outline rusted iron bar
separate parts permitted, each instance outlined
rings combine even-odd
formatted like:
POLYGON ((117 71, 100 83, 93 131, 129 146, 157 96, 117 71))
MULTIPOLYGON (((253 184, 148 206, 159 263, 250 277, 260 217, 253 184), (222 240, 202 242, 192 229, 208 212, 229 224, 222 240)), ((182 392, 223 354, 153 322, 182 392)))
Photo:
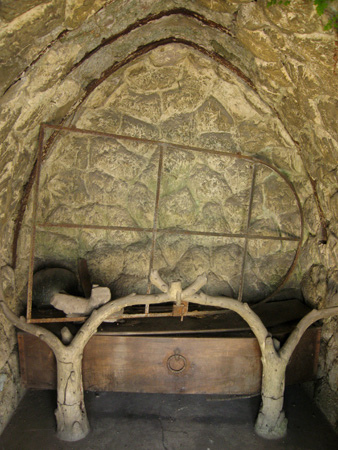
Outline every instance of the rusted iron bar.
POLYGON ((238 301, 242 302, 243 298, 244 281, 245 277, 246 260, 247 256, 248 248, 248 238, 247 234, 249 230, 250 226, 251 218, 252 214, 253 200, 255 184, 257 166, 255 164, 253 167, 249 201, 247 221, 246 228, 246 234, 243 255, 241 273, 240 283, 238 295, 238 301))
POLYGON ((158 145, 166 147, 174 147, 175 149, 188 150, 204 153, 207 153, 216 155, 232 157, 258 163, 268 167, 274 171, 286 181, 289 183, 287 179, 281 172, 270 164, 257 158, 239 153, 228 152, 207 148, 189 145, 163 141, 153 140, 145 138, 140 138, 131 136, 85 129, 50 124, 42 124, 43 127, 49 128, 60 131, 65 131, 96 136, 100 136, 115 139, 119 139, 149 144, 150 145, 158 145))
POLYGON ((298 237, 284 237, 280 236, 262 235, 258 235, 247 233, 249 234, 241 233, 227 233, 205 232, 185 230, 179 230, 158 229, 158 231, 164 234, 183 234, 200 236, 221 237, 230 237, 242 239, 243 238, 262 240, 268 240, 289 241, 293 241, 297 242, 301 239, 298 237))
POLYGON ((34 261, 35 247, 36 225, 37 210, 38 202, 39 186, 41 166, 41 161, 42 151, 44 136, 44 127, 40 127, 39 134, 39 140, 37 160, 36 170, 35 187, 33 202, 33 210, 32 217, 33 215, 31 235, 30 250, 30 258, 28 280, 28 287, 27 310, 27 319, 31 319, 32 309, 32 301, 33 283, 34 261))
MULTIPOLYGON (((262 302, 268 301, 286 282, 290 277, 299 257, 303 234, 303 213, 299 198, 293 186, 281 172, 269 164, 256 158, 239 154, 225 152, 193 146, 165 142, 114 134, 54 125, 44 124, 40 128, 39 145, 36 168, 36 174, 35 195, 33 205, 33 217, 32 240, 29 279, 28 298, 27 319, 31 319, 32 302, 32 291, 36 227, 48 227, 114 230, 152 233, 152 247, 149 268, 152 269, 155 251, 157 233, 183 235, 219 237, 227 237, 241 239, 245 239, 245 243, 238 300, 242 301, 248 243, 249 239, 264 240, 293 241, 298 243, 296 253, 291 267, 273 294, 266 298, 262 302), (39 182, 41 166, 44 155, 43 141, 45 128, 96 136, 102 136, 114 139, 127 140, 159 146, 160 152, 157 180, 157 186, 153 227, 151 228, 131 227, 74 224, 66 223, 36 223, 39 188, 39 182), (235 158, 246 160, 254 164, 248 213, 247 225, 245 233, 222 233, 186 230, 174 229, 159 229, 157 222, 163 165, 164 151, 168 146, 173 147, 175 151, 186 150, 235 158), (249 232, 252 211, 255 177, 257 164, 265 166, 280 176, 286 183, 292 191, 295 197, 301 221, 301 228, 300 237, 294 236, 282 236, 258 235, 249 232)), ((135 317, 161 317, 157 314, 168 315, 168 313, 149 313, 149 306, 147 306, 144 314, 136 314, 135 317)), ((208 315, 207 311, 187 313, 184 315, 208 315)), ((58 319, 32 319, 33 320, 56 321, 65 320, 60 318, 58 319)), ((66 321, 80 321, 84 318, 66 318, 66 321)), ((131 318, 132 316, 127 314, 126 317, 131 318)))
POLYGON ((302 235, 299 241, 293 261, 289 269, 284 277, 271 294, 264 299, 259 302, 259 304, 265 303, 269 301, 276 296, 276 295, 282 288, 287 282, 290 278, 295 268, 299 258, 301 249, 301 246, 303 238, 303 227, 302 230, 302 235))
POLYGON ((74 322, 81 322, 85 321, 89 318, 87 317, 61 317, 57 318, 27 318, 27 323, 55 323, 74 322))
POLYGON ((303 242, 304 232, 304 221, 303 210, 301 206, 299 198, 295 190, 294 192, 300 216, 300 233, 301 233, 295 254, 293 261, 289 269, 284 277, 271 294, 264 299, 258 303, 265 303, 271 300, 282 288, 287 282, 290 278, 297 264, 300 255, 302 242, 303 242))
MULTIPOLYGON (((195 236, 226 237, 242 239, 249 238, 247 239, 267 240, 290 241, 298 242, 302 237, 295 237, 263 235, 259 235, 248 233, 225 233, 211 232, 195 231, 179 229, 165 229, 157 228, 157 232, 163 234, 191 235, 195 236)), ((123 231, 146 232, 152 233, 153 229, 152 228, 132 227, 115 226, 87 225, 64 223, 53 223, 47 222, 45 223, 38 223, 36 227, 47 228, 68 228, 99 229, 117 231, 123 231)))
POLYGON ((260 164, 269 168, 280 176, 286 183, 292 191, 296 199, 298 208, 301 210, 300 200, 296 191, 293 185, 283 173, 275 167, 265 161, 258 158, 239 153, 227 152, 214 149, 200 147, 183 144, 174 143, 130 136, 84 129, 50 124, 42 124, 43 127, 50 128, 56 130, 73 132, 83 134, 93 135, 117 139, 127 140, 136 142, 145 143, 152 145, 158 145, 166 147, 173 147, 176 149, 196 151, 201 153, 208 154, 231 157, 246 160, 250 162, 260 164))
MULTIPOLYGON (((88 317, 60 317, 58 318, 54 317, 52 318, 33 318, 27 319, 27 322, 32 323, 52 323, 75 322, 80 322, 84 321, 88 319, 88 317)), ((166 312, 156 313, 124 313, 119 316, 119 320, 124 319, 151 318, 162 317, 168 317, 175 316, 172 310, 170 311, 166 312)), ((184 316, 196 317, 197 316, 207 316, 218 315, 228 313, 229 310, 218 309, 220 310, 191 311, 189 311, 184 314, 184 316)), ((109 320, 109 318, 104 321, 107 322, 116 322, 116 318, 109 320)))
POLYGON ((79 229, 77 228, 90 229, 107 230, 114 231, 124 231, 147 232, 152 232, 154 228, 131 227, 103 225, 87 224, 61 223, 46 222, 44 223, 37 223, 37 226, 43 228, 70 228, 79 229))
POLYGON ((210 329, 176 330, 171 330, 167 331, 163 330, 155 331, 112 331, 108 332, 102 331, 97 332, 102 336, 155 336, 160 335, 158 336, 164 335, 162 336, 171 335, 184 335, 207 334, 215 334, 236 332, 251 331, 247 328, 243 327, 233 328, 222 328, 210 329))
MULTIPOLYGON (((159 155, 157 182, 156 195, 154 213, 153 225, 152 236, 152 243, 150 257, 149 265, 148 280, 148 286, 147 293, 150 294, 152 286, 150 279, 150 274, 153 268, 153 264, 155 252, 156 240, 157 236, 158 220, 158 213, 160 197, 161 183, 162 178, 163 162, 163 156, 164 148, 160 148, 159 155)), ((149 313, 149 305, 146 305, 145 313, 149 313)))
MULTIPOLYGON (((174 316, 172 311, 167 311, 169 312, 155 313, 150 313, 147 315, 141 315, 137 313, 130 313, 132 314, 125 313, 120 317, 123 319, 129 318, 150 317, 163 317, 174 316)), ((220 310, 209 310, 197 311, 199 310, 193 311, 189 311, 184 314, 186 316, 192 316, 190 317, 209 315, 216 315, 223 314, 228 312, 228 310, 218 309, 220 310)))
MULTIPOLYGON (((123 139, 145 143, 172 146, 184 150, 189 150, 217 155, 223 155, 258 163, 268 167, 280 176, 286 183, 292 191, 295 197, 299 211, 302 217, 302 209, 298 195, 290 181, 277 169, 270 164, 257 158, 244 155, 237 153, 222 152, 222 151, 198 147, 152 140, 141 138, 137 138, 130 136, 126 136, 90 130, 81 129, 73 127, 67 127, 59 125, 43 124, 40 127, 53 129, 59 131, 63 130, 85 134, 101 136, 119 139, 123 139)), ((12 252, 13 264, 15 267, 17 255, 17 243, 23 217, 27 204, 29 195, 36 176, 36 165, 35 163, 33 169, 30 175, 29 181, 26 185, 15 224, 12 252)), ((46 156, 46 149, 41 149, 42 159, 46 156)))

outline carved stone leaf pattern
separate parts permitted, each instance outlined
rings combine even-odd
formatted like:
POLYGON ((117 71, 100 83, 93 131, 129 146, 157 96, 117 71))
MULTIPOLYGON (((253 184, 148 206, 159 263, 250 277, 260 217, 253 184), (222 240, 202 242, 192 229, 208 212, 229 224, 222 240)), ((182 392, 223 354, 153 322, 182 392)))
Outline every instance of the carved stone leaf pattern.
MULTIPOLYGON (((235 235, 246 233, 253 163, 236 157, 237 152, 274 154, 274 145, 288 154, 278 127, 267 122, 269 109, 247 89, 238 85, 236 78, 209 60, 182 46, 170 46, 152 51, 119 71, 100 85, 88 98, 73 118, 73 125, 79 128, 202 147, 212 152, 203 153, 168 145, 162 151, 162 164, 160 168, 160 146, 144 142, 67 132, 61 132, 42 168, 41 174, 38 221, 113 227, 128 227, 128 230, 85 229, 71 232, 59 229, 37 229, 36 264, 64 259, 71 267, 75 267, 77 257, 85 257, 96 280, 112 288, 117 296, 132 292, 132 285, 139 292, 145 292, 149 271, 152 266, 167 274, 189 282, 205 270, 212 280, 205 288, 212 294, 238 295, 244 250, 244 239, 235 235), (188 236, 181 231, 221 234, 234 234, 233 238, 210 236, 188 236), (180 233, 176 236, 162 234, 161 230, 180 233), (158 181, 159 168, 162 175, 158 181)), ((258 165, 249 232, 258 235, 298 237, 300 223, 297 205, 287 184, 270 169, 258 165)), ((244 281, 245 300, 257 300, 277 285, 287 270, 296 246, 289 246, 266 240, 256 245, 250 242, 244 281)), ((297 156, 293 155, 292 164, 296 164, 297 156)))

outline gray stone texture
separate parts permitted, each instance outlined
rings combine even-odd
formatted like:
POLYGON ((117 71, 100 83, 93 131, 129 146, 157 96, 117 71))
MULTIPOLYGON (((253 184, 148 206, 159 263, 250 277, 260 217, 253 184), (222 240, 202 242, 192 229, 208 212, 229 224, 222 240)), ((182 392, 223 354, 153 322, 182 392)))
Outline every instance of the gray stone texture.
POLYGON ((300 213, 292 191, 283 178, 267 166, 256 164, 256 171, 250 223, 248 228, 250 194, 254 171, 254 162, 233 155, 187 150, 171 145, 161 150, 160 146, 94 135, 89 136, 74 132, 62 132, 41 167, 38 199, 35 253, 36 267, 67 264, 75 271, 78 258, 86 258, 94 271, 94 282, 111 286, 115 298, 136 290, 136 279, 146 280, 150 269, 154 267, 171 278, 176 277, 189 284, 205 271, 211 277, 206 289, 216 295, 238 296, 244 253, 244 235, 247 231, 261 239, 248 241, 247 261, 244 282, 244 300, 249 302, 263 299, 279 285, 293 261, 298 242, 269 240, 265 237, 300 238, 300 213), (62 224, 92 227, 124 227, 118 231, 82 228, 62 228, 62 224), (186 231, 194 233, 232 233, 234 237, 186 235, 186 231), (155 223, 158 234, 151 234, 155 223), (165 230, 178 235, 164 235, 165 230), (160 175, 158 179, 160 152, 161 159, 160 175), (55 226, 46 228, 45 222, 55 226), (155 201, 158 189, 158 206, 155 201), (152 244, 156 252, 152 256, 152 244), (138 232, 129 229, 138 228, 138 232))
MULTIPOLYGON (((335 269, 338 264, 338 177, 337 172, 338 150, 337 105, 338 79, 334 71, 335 34, 322 29, 325 18, 318 18, 312 5, 295 0, 285 9, 277 5, 267 8, 265 1, 251 2, 239 0, 154 1, 118 0, 113 2, 65 0, 13 2, 6 0, 0 5, 0 137, 1 147, 0 170, 0 267, 12 263, 12 246, 14 223, 22 196, 36 157, 40 124, 44 122, 70 125, 93 130, 190 145, 251 156, 276 166, 296 188, 304 211, 304 237, 299 262, 286 287, 299 296, 301 283, 304 297, 311 305, 334 302, 335 269), (101 77, 110 66, 121 61, 143 45, 172 36, 190 41, 225 58, 251 80, 250 84, 230 70, 188 46, 179 44, 161 46, 129 62, 107 78, 88 96, 87 85, 101 77), (168 16, 139 27, 93 53, 88 54, 105 39, 148 15, 180 6, 187 8, 229 28, 232 36, 189 17, 168 16), (312 184, 316 189, 329 230, 327 244, 319 244, 322 234, 312 184)), ((153 226, 159 152, 158 146, 62 132, 51 146, 42 172, 38 214, 39 221, 47 221, 149 228, 153 226)), ((165 150, 158 216, 158 227, 239 233, 245 229, 252 170, 252 164, 235 158, 175 151, 169 146, 165 150)), ((47 260, 73 268, 77 257, 86 257, 94 280, 111 287, 116 297, 131 289, 146 292, 153 235, 149 232, 37 228, 36 267, 41 267, 47 260)), ((168 278, 182 278, 183 283, 189 283, 203 270, 211 272, 207 292, 234 296, 238 293, 240 265, 244 244, 241 238, 174 236, 158 232, 153 263, 168 278)), ((252 231, 288 237, 299 236, 299 217, 296 204, 286 183, 269 169, 259 166, 253 200, 252 231)), ((263 240, 249 243, 244 295, 255 301, 259 293, 268 294, 278 283, 292 261, 296 243, 263 240)), ((17 403, 20 393, 14 331, 0 318, 0 403, 1 429, 17 403)), ((333 425, 337 427, 337 323, 334 318, 325 324, 322 350, 320 384, 316 394, 319 403, 333 425)), ((19 235, 16 274, 16 296, 7 296, 17 313, 25 307, 32 220, 32 199, 31 195, 19 235)))

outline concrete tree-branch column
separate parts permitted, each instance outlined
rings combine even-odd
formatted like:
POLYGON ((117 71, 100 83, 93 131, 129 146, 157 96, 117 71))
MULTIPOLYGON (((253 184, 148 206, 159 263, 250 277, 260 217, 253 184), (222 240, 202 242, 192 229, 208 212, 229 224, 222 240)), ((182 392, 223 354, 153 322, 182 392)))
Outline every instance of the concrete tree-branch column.
POLYGON ((87 417, 84 401, 82 375, 82 363, 83 347, 77 347, 64 345, 53 333, 39 326, 27 323, 23 317, 19 319, 8 307, 1 298, 0 303, 4 314, 11 323, 18 328, 24 331, 34 335, 44 341, 51 349, 56 357, 57 371, 57 408, 55 412, 57 424, 57 434, 60 439, 67 441, 76 441, 85 437, 90 430, 89 423, 87 417))
POLYGON ((302 319, 290 335, 282 348, 279 349, 279 343, 270 336, 265 340, 264 351, 261 344, 263 370, 262 377, 262 402, 255 426, 256 433, 262 437, 270 439, 278 439, 286 436, 287 426, 287 420, 283 409, 286 368, 293 352, 307 328, 317 321, 323 319, 331 317, 338 314, 338 307, 331 307, 320 310, 313 310, 302 319))
POLYGON ((285 378, 285 370, 293 351, 307 328, 317 320, 338 314, 338 307, 327 308, 322 310, 313 310, 301 320, 296 328, 290 335, 283 347, 279 349, 278 341, 274 340, 260 319, 248 305, 226 297, 214 297, 201 293, 196 293, 207 281, 206 275, 199 276, 193 284, 183 291, 180 282, 173 282, 168 286, 160 277, 157 271, 152 271, 150 278, 153 285, 157 286, 164 293, 151 295, 138 295, 134 294, 108 303, 93 311, 91 315, 68 345, 63 344, 55 335, 42 327, 26 323, 24 318, 19 319, 6 305, 0 291, 0 305, 7 319, 17 327, 40 338, 48 344, 55 354, 57 365, 57 403, 56 416, 58 437, 63 440, 70 441, 80 440, 86 436, 89 431, 89 425, 84 403, 82 373, 82 363, 83 351, 87 343, 102 322, 109 317, 110 321, 117 320, 122 311, 125 307, 139 304, 152 304, 170 302, 178 304, 183 300, 204 305, 215 306, 235 311, 247 322, 257 339, 261 349, 263 369, 262 388, 262 402, 255 427, 256 433, 265 438, 272 439, 282 438, 286 433, 287 423, 283 409, 285 378))
POLYGON ((262 398, 260 410, 256 421, 255 428, 256 433, 262 437, 270 439, 278 439, 284 437, 287 431, 287 421, 283 407, 284 400, 285 378, 286 367, 288 361, 280 357, 276 348, 272 337, 268 336, 265 342, 265 349, 261 357, 263 369, 262 374, 262 381, 261 394, 262 398))
POLYGON ((56 354, 57 370, 57 408, 55 411, 57 426, 57 434, 60 439, 67 441, 75 441, 84 438, 90 430, 85 407, 82 374, 82 361, 83 351, 79 350, 74 352, 73 348, 69 348, 65 347, 60 356, 56 354))

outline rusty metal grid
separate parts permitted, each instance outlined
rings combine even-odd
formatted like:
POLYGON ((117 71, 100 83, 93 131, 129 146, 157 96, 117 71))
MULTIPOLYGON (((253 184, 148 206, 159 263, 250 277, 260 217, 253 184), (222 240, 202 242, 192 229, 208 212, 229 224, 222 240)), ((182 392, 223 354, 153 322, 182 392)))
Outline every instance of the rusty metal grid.
MULTIPOLYGON (((27 321, 31 323, 74 322, 81 322, 87 317, 32 318, 32 301, 34 266, 36 228, 51 228, 55 227, 62 228, 97 229, 127 231, 147 232, 152 233, 152 242, 149 262, 148 285, 147 294, 151 292, 151 285, 149 277, 153 265, 157 232, 168 234, 244 238, 244 247, 239 288, 237 300, 242 302, 245 279, 245 271, 249 240, 262 240, 293 241, 298 243, 293 260, 288 270, 273 292, 256 304, 269 301, 285 284, 289 279, 297 263, 300 254, 303 237, 303 212, 298 194, 290 181, 276 168, 270 164, 257 158, 235 153, 223 152, 218 150, 186 145, 116 134, 48 124, 42 124, 40 128, 37 161, 37 172, 35 182, 33 205, 33 221, 31 235, 31 243, 28 284, 27 307, 27 321), (159 146, 159 156, 155 205, 153 227, 151 228, 77 224, 65 223, 37 223, 37 214, 41 165, 49 150, 45 148, 44 141, 45 129, 53 130, 56 134, 62 131, 131 141, 159 146), (249 203, 247 214, 246 229, 245 233, 227 233, 207 232, 177 229, 158 229, 157 223, 160 195, 163 163, 167 146, 178 151, 186 150, 246 160, 252 163, 252 176, 249 203), (278 175, 288 186, 295 198, 300 218, 300 229, 299 237, 274 236, 251 233, 249 231, 253 205, 253 199, 257 166, 259 165, 267 167, 278 175)), ((178 315, 173 312, 149 313, 149 305, 145 305, 144 313, 130 314, 123 314, 122 318, 149 317, 158 317, 178 315)), ((183 316, 194 316, 221 313, 222 311, 209 310, 211 311, 185 311, 183 316)))

